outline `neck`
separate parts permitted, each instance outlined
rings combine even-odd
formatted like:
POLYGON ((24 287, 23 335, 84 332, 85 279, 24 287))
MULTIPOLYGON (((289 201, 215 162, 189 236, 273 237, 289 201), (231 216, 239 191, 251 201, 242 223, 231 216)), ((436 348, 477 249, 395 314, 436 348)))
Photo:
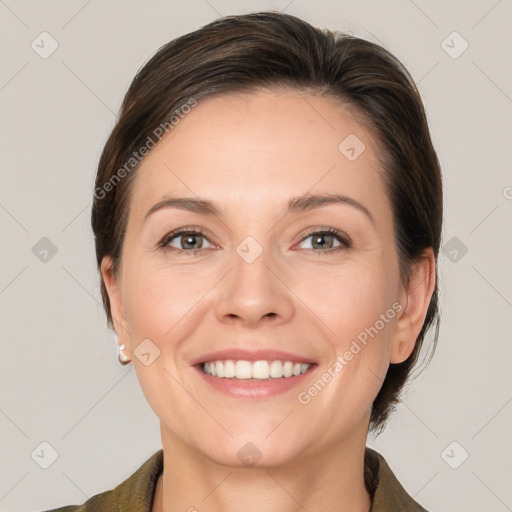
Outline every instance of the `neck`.
POLYGON ((371 507, 371 498, 364 485, 364 451, 366 444, 366 431, 352 435, 337 446, 330 445, 312 455, 292 460, 282 465, 263 468, 253 467, 232 467, 218 464, 179 440, 162 427, 162 439, 164 451, 164 469, 157 486, 153 508, 153 512, 173 512, 179 510, 190 512, 237 512, 241 509, 245 512, 290 512, 320 510, 324 512, 368 512, 371 507))

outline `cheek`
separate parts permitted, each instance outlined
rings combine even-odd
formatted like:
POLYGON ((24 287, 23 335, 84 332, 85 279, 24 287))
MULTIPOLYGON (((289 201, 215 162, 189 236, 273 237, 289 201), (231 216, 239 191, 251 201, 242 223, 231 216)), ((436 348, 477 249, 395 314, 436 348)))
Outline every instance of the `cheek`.
POLYGON ((335 436, 350 429, 354 422, 370 414, 371 406, 381 386, 388 367, 393 329, 397 314, 393 306, 393 297, 390 292, 388 278, 377 262, 370 268, 352 267, 336 273, 329 271, 323 276, 319 274, 314 275, 318 287, 303 288, 304 300, 329 328, 325 333, 324 342, 326 358, 322 369, 310 387, 302 389, 298 397, 299 403, 305 406, 304 410, 313 416, 328 418, 329 427, 324 432, 326 436, 335 436))
POLYGON ((392 271, 381 261, 373 261, 366 263, 351 261, 342 264, 338 267, 310 268, 307 272, 303 270, 295 272, 296 278, 293 288, 296 293, 317 317, 324 321, 330 332, 330 336, 342 340, 354 336, 376 322, 392 305, 395 299, 392 271))
POLYGON ((393 265, 386 265, 384 261, 373 258, 364 264, 359 261, 348 262, 335 271, 331 268, 317 269, 309 273, 308 286, 297 284, 298 294, 321 321, 315 322, 319 326, 328 326, 324 329, 326 342, 325 353, 328 357, 327 364, 330 373, 337 374, 330 392, 333 400, 339 400, 338 396, 343 395, 347 403, 370 404, 379 389, 388 367, 394 326, 397 316, 393 283, 394 275, 393 265))
POLYGON ((188 316, 193 316, 193 312, 200 302, 201 298, 216 281, 205 276, 198 279, 197 273, 172 270, 163 266, 143 269, 140 265, 137 271, 127 278, 128 295, 125 299, 126 306, 125 311, 131 331, 138 336, 142 336, 155 339, 155 343, 164 338, 171 336, 175 328, 181 330, 187 324, 188 316))
POLYGON ((201 299, 216 282, 213 276, 203 275, 199 278, 197 272, 187 272, 170 269, 168 265, 146 265, 140 263, 132 266, 134 272, 127 272, 126 281, 125 311, 130 330, 130 338, 135 356, 133 360, 139 383, 148 402, 159 418, 164 418, 167 425, 174 425, 174 430, 180 430, 180 422, 184 421, 179 411, 194 411, 191 416, 197 415, 196 422, 201 425, 201 411, 188 393, 184 393, 182 385, 177 382, 186 380, 186 374, 180 373, 182 364, 179 348, 181 342, 191 337, 204 315, 204 305, 201 299), (137 358, 137 348, 142 341, 149 339, 155 345, 158 356, 147 366, 137 358))

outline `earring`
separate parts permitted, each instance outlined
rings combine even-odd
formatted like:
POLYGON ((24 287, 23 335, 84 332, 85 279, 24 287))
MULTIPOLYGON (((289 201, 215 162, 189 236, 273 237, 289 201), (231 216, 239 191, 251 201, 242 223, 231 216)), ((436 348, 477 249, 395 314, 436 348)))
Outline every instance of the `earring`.
POLYGON ((121 344, 118 348, 118 360, 121 365, 125 365, 127 364, 131 361, 129 357, 124 353, 125 348, 126 348, 125 344, 121 344))

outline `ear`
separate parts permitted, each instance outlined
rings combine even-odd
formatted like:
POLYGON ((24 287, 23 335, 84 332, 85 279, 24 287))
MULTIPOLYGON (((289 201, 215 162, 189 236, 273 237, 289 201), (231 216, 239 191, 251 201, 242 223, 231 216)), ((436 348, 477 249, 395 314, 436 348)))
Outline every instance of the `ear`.
POLYGON ((100 269, 103 281, 107 290, 109 298, 113 325, 118 339, 118 345, 124 344, 126 348, 124 352, 128 356, 130 356, 129 351, 130 346, 129 341, 129 332, 123 304, 121 289, 120 284, 113 273, 113 262, 110 256, 103 257, 100 269))
POLYGON ((416 341, 424 322, 430 302, 435 286, 436 277, 435 268, 435 258, 432 248, 427 248, 419 260, 412 265, 410 277, 406 287, 403 288, 400 303, 405 304, 405 308, 396 323, 393 338, 390 357, 390 363, 400 363, 406 360, 410 356, 414 349, 416 341))

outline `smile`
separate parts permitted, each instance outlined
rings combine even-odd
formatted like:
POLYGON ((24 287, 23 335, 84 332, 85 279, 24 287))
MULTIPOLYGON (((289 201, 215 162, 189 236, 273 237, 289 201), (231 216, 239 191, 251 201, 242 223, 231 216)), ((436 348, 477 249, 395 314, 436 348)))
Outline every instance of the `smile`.
POLYGON ((284 377, 287 378, 306 373, 311 365, 306 363, 301 363, 289 361, 273 360, 270 361, 266 360, 249 361, 245 360, 217 360, 203 363, 200 366, 205 374, 221 378, 251 380, 260 380, 275 379, 284 377))
POLYGON ((230 359, 226 360, 215 360, 197 364, 193 366, 197 374, 209 389, 237 399, 268 399, 274 396, 282 394, 304 383, 304 379, 311 379, 310 374, 314 374, 318 364, 314 363, 300 363, 291 361, 275 360, 258 360, 254 361, 230 359))

